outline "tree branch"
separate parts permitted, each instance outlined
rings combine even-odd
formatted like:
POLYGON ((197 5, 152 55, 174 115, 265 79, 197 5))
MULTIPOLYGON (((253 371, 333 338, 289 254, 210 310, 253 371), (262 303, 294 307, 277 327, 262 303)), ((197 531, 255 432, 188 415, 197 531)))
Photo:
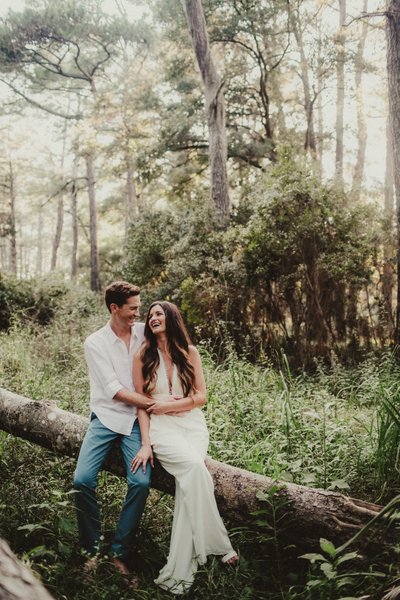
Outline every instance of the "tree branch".
POLYGON ((30 104, 46 112, 55 116, 70 120, 78 120, 82 118, 83 114, 72 115, 68 115, 54 110, 34 100, 19 90, 8 81, 0 77, 0 81, 1 81, 17 94, 30 104))

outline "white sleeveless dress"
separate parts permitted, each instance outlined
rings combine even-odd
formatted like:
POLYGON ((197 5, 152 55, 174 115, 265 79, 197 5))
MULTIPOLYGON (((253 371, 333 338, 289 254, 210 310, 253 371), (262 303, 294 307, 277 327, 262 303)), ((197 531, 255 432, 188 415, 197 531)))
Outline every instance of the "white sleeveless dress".
MULTIPOLYGON (((204 415, 198 407, 192 410, 175 415, 151 415, 150 430, 150 440, 156 457, 167 471, 174 476, 176 485, 175 504, 169 553, 167 562, 160 572, 155 582, 160 587, 176 594, 184 594, 193 582, 198 566, 204 564, 209 554, 222 555, 224 563, 236 554, 232 547, 225 527, 220 516, 215 499, 213 482, 211 476, 204 463, 207 451, 209 437, 204 415)), ((161 400, 167 395, 182 397, 183 393, 176 366, 174 366, 171 390, 162 354, 159 351, 160 363, 157 372, 157 383, 151 397, 161 400)))

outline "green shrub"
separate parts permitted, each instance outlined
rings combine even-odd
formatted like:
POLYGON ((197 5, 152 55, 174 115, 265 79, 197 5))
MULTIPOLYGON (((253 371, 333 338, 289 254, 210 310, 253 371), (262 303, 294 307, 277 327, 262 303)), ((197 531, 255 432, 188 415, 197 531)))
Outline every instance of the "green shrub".
POLYGON ((42 279, 21 280, 0 274, 0 330, 8 330, 14 322, 22 322, 43 325, 49 324, 60 311, 79 316, 89 316, 98 306, 96 297, 92 292, 69 285, 50 276, 42 279))
POLYGON ((377 219, 373 207, 352 203, 340 189, 318 182, 309 164, 293 159, 289 151, 282 151, 280 160, 268 175, 260 176, 253 189, 233 212, 230 225, 225 231, 217 227, 207 203, 188 213, 179 208, 146 214, 132 227, 124 276, 143 286, 145 301, 159 298, 170 299, 181 306, 192 332, 214 341, 215 346, 232 343, 237 351, 256 357, 268 353, 271 357, 283 348, 292 363, 311 366, 314 358, 323 356, 331 360, 331 351, 343 355, 350 350, 354 353, 363 342, 368 348, 377 320, 371 323, 371 315, 379 313, 360 292, 371 284, 379 242, 376 232, 377 219))
POLYGON ((34 310, 35 302, 32 282, 4 276, 0 273, 0 330, 7 330, 10 326, 14 318, 24 317, 28 317, 32 315, 34 310))

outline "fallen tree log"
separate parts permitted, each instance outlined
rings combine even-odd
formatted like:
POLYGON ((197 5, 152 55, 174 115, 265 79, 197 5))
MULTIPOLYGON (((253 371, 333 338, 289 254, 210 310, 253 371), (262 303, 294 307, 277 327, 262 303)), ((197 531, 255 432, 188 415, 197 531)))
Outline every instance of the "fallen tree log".
MULTIPOLYGON (((216 497, 221 514, 233 522, 251 527, 254 522, 254 512, 262 510, 262 519, 268 522, 271 511, 271 502, 275 502, 275 508, 285 515, 282 528, 283 536, 300 548, 317 548, 321 537, 325 538, 338 545, 346 541, 378 514, 382 507, 374 504, 348 497, 342 494, 289 483, 283 483, 208 458, 206 464, 214 480, 216 497)), ((77 457, 82 440, 88 424, 87 418, 59 409, 54 402, 34 401, 0 388, 0 429, 40 445, 62 455, 77 457)), ((157 463, 152 476, 152 487, 164 492, 174 493, 174 479, 157 463)), ((394 535, 386 530, 384 537, 378 536, 376 532, 363 545, 365 554, 375 553, 377 548, 392 542, 394 535)), ((124 474, 122 458, 116 448, 107 459, 104 468, 118 475, 124 474)))
POLYGON ((38 578, 14 555, 5 541, 0 539, 0 600, 52 600, 53 598, 43 586, 38 578))

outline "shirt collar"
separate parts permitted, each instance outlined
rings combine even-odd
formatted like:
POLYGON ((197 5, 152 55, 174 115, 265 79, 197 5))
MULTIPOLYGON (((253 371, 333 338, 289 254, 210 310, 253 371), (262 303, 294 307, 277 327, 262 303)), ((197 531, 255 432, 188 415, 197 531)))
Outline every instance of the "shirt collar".
MULTIPOLYGON (((110 341, 110 343, 114 344, 119 341, 122 341, 115 333, 111 327, 110 320, 106 325, 106 331, 110 341)), ((133 339, 133 338, 137 337, 137 332, 134 323, 131 328, 131 344, 133 339)))

